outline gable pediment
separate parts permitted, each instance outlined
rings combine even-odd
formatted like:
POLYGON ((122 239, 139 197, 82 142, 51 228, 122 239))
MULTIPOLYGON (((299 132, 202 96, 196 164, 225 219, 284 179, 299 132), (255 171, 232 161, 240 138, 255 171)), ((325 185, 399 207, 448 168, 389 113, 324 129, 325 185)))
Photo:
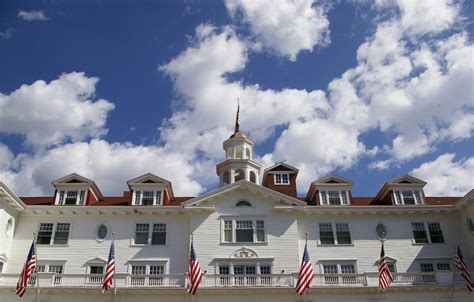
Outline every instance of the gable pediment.
POLYGON ((404 176, 399 177, 392 180, 388 182, 388 184, 393 185, 398 185, 396 184, 405 185, 418 185, 423 186, 427 183, 422 180, 412 176, 408 175, 404 175, 404 176))
POLYGON ((128 181, 127 182, 128 186, 141 185, 147 185, 145 184, 152 185, 169 185, 170 181, 155 175, 151 173, 147 173, 145 174, 135 178, 128 181))
POLYGON ((250 193, 259 199, 264 199, 269 201, 276 205, 283 205, 295 207, 301 207, 306 205, 306 203, 297 199, 273 190, 250 182, 243 180, 234 183, 220 188, 189 200, 182 204, 186 208, 204 206, 208 206, 212 203, 214 203, 219 200, 226 200, 224 197, 240 192, 250 193))
POLYGON ((93 185, 94 181, 91 180, 76 173, 72 173, 70 174, 65 176, 57 179, 52 182, 53 185, 56 186, 63 184, 84 184, 93 185))
POLYGON ((314 185, 352 185, 352 181, 337 175, 328 175, 317 180, 312 183, 314 185))

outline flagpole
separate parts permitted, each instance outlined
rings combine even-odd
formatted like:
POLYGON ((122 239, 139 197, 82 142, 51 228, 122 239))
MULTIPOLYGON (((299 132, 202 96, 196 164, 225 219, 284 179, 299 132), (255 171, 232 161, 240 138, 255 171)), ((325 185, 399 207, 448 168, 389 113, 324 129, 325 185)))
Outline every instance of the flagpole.
POLYGON ((39 299, 40 293, 39 281, 38 270, 38 251, 36 243, 36 232, 33 232, 33 239, 36 257, 35 263, 36 262, 35 266, 36 272, 36 302, 38 302, 41 300, 39 299))
MULTIPOLYGON (((117 289, 116 284, 116 271, 114 272, 113 281, 114 286, 113 297, 113 301, 115 302, 116 300, 117 289)), ((112 245, 114 245, 115 237, 115 232, 112 232, 112 245)), ((116 258, 115 255, 115 245, 114 247, 114 262, 116 258)), ((117 266, 115 262, 115 266, 114 271, 116 267, 117 266)))
MULTIPOLYGON (((452 272, 451 289, 451 301, 454 301, 454 286, 455 270, 455 266, 453 262, 452 267, 452 272)), ((457 253, 457 249, 459 245, 459 241, 457 240, 456 246, 455 247, 455 251, 453 259, 455 258, 457 253)), ((458 234, 458 238, 459 238, 459 232, 458 234)))
MULTIPOLYGON (((310 286, 309 286, 305 293, 306 299, 307 302, 309 298, 308 298, 310 286)), ((307 232, 305 232, 305 247, 307 247, 307 240, 309 233, 307 232)))
MULTIPOLYGON (((380 288, 380 267, 381 263, 379 262, 383 259, 379 259, 378 277, 378 279, 377 300, 380 301, 382 292, 380 288)), ((385 238, 381 238, 382 248, 383 250, 384 246, 384 242, 385 238)))
MULTIPOLYGON (((189 256, 191 252, 191 248, 193 241, 193 234, 191 231, 190 236, 190 241, 188 249, 188 268, 187 281, 186 281, 189 287, 190 282, 189 269, 189 257, 191 256, 189 256)), ((195 295, 191 294, 191 302, 194 301, 194 296, 195 295)))

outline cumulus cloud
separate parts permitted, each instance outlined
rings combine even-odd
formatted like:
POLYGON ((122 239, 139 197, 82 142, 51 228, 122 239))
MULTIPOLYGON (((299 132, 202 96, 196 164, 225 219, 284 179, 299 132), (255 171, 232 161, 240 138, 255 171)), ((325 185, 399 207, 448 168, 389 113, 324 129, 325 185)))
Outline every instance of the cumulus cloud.
POLYGON ((447 153, 440 156, 433 161, 424 163, 410 172, 415 176, 428 182, 424 190, 428 195, 443 196, 463 196, 474 187, 474 157, 455 160, 455 155, 451 153, 447 153))
POLYGON ((36 21, 47 21, 48 19, 45 14, 42 10, 36 10, 38 11, 33 10, 29 11, 21 10, 18 13, 18 18, 29 22, 36 21))
POLYGON ((260 44, 261 42, 265 48, 271 50, 281 56, 287 57, 292 61, 296 61, 297 56, 300 52, 305 50, 311 52, 316 46, 323 47, 329 44, 329 21, 327 17, 328 7, 314 0, 303 0, 293 1, 287 0, 277 1, 267 0, 263 1, 241 0, 226 0, 226 6, 229 13, 235 20, 242 16, 244 23, 249 24, 252 33, 260 44))
POLYGON ((0 132, 12 134, 23 134, 27 143, 37 147, 45 147, 59 144, 68 140, 77 141, 92 137, 100 137, 108 131, 105 127, 107 115, 115 107, 112 103, 104 99, 94 100, 95 88, 99 78, 88 77, 83 73, 74 72, 65 74, 49 83, 39 80, 30 85, 25 84, 9 94, 0 94, 0 132))
MULTIPOLYGON (((22 196, 46 194, 50 195, 52 191, 51 181, 58 178, 74 172, 94 180, 104 194, 115 196, 120 195, 122 191, 127 190, 126 181, 143 174, 150 172, 172 181, 173 188, 176 194, 190 194, 195 195, 201 192, 203 188, 196 180, 192 179, 195 168, 187 161, 185 156, 176 152, 171 153, 160 147, 154 146, 139 146, 128 143, 110 143, 104 140, 94 139, 89 142, 80 142, 62 145, 43 152, 38 153, 32 156, 23 154, 17 156, 18 166, 17 173, 10 170, 0 170, 0 178, 12 189, 18 194, 22 196)), ((0 144, 0 154, 5 151, 0 144)))

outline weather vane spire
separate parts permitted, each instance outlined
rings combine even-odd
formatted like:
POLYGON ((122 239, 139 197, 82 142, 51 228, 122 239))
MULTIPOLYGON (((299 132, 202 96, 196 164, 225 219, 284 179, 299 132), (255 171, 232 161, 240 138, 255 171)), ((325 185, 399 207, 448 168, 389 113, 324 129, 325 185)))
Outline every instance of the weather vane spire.
POLYGON ((238 107, 236 116, 235 127, 234 134, 240 131, 240 120, 239 116, 240 106, 240 101, 238 97, 237 99, 238 103, 238 107))

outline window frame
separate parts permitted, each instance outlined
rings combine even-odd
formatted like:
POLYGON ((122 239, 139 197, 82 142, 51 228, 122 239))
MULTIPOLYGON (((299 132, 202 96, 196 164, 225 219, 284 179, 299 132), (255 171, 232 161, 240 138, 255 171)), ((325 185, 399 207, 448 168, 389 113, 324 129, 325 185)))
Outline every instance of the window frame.
POLYGON ((318 193, 320 202, 320 205, 327 206, 346 206, 350 205, 350 200, 349 189, 344 189, 328 188, 326 189, 320 189, 318 193), (330 204, 330 192, 337 192, 339 196, 339 204, 330 204))
POLYGON ((354 246, 354 241, 352 237, 351 232, 350 223, 346 222, 319 222, 317 225, 317 231, 318 237, 317 242, 318 246, 354 246), (321 224, 327 224, 331 225, 332 236, 334 243, 322 243, 321 240, 321 224), (349 236, 351 242, 349 243, 339 243, 338 233, 337 229, 337 225, 347 225, 349 236))
POLYGON ((142 189, 133 190, 132 199, 132 205, 136 206, 162 206, 163 204, 163 197, 164 193, 162 188, 157 189, 153 188, 140 188, 142 189), (151 205, 150 204, 144 205, 143 203, 144 195, 145 192, 150 193, 148 192, 153 192, 153 200, 151 205))
POLYGON ((36 239, 36 244, 42 246, 53 246, 62 247, 69 246, 70 241, 73 228, 73 223, 71 222, 55 221, 54 222, 50 221, 39 221, 36 228, 37 231, 35 241, 36 239), (51 235, 49 242, 49 243, 38 243, 39 231, 42 224, 53 224, 51 235), (54 243, 55 239, 56 239, 56 235, 58 224, 69 224, 69 228, 68 232, 67 241, 66 243, 54 243))
POLYGON ((394 188, 392 193, 392 197, 395 205, 407 205, 412 206, 425 205, 424 200, 423 193, 422 189, 406 188, 394 188), (414 199, 414 203, 405 203, 404 191, 405 192, 411 192, 412 195, 414 199))
POLYGON ((260 216, 259 217, 245 216, 241 216, 237 217, 233 216, 231 217, 227 216, 223 216, 221 219, 221 234, 220 243, 223 244, 266 244, 268 239, 267 236, 267 223, 265 218, 260 216), (252 221, 252 241, 237 241, 237 221, 252 221), (229 231, 229 228, 226 228, 226 221, 231 221, 231 235, 232 241, 226 241, 225 235, 225 231, 229 231), (258 231, 262 229, 257 227, 258 222, 263 221, 263 231, 264 235, 263 241, 257 241, 258 237, 258 231))
POLYGON ((135 221, 133 225, 133 235, 131 239, 131 246, 167 246, 168 242, 168 223, 166 222, 147 222, 135 221), (165 243, 163 244, 152 244, 152 240, 154 231, 154 225, 158 225, 160 224, 165 225, 165 243), (148 227, 147 234, 148 234, 146 243, 136 243, 136 232, 137 234, 136 228, 138 224, 148 225, 148 227))
POLYGON ((444 233, 442 223, 439 221, 413 221, 411 222, 412 238, 412 244, 415 245, 436 244, 446 244, 446 237, 444 233), (416 242, 413 225, 414 223, 423 224, 425 235, 427 239, 427 242, 416 242), (429 225, 431 224, 435 224, 435 223, 439 225, 441 236, 443 238, 443 242, 433 242, 431 236, 430 230, 429 229, 429 225))
POLYGON ((275 172, 274 174, 273 172, 274 178, 274 184, 277 185, 290 185, 290 177, 288 172, 275 172), (284 181, 284 176, 286 177, 286 181, 284 181), (278 182, 278 178, 279 176, 279 180, 278 182))
POLYGON ((80 206, 87 205, 89 188, 87 187, 79 187, 75 188, 69 188, 57 189, 55 201, 55 205, 66 206, 80 206), (76 194, 76 202, 73 204, 66 204, 67 195, 71 192, 75 192, 76 194))
POLYGON ((132 260, 128 262, 128 268, 127 270, 130 275, 130 285, 139 287, 156 286, 156 283, 164 282, 165 275, 167 275, 169 271, 169 259, 157 259, 155 260, 144 261, 140 260, 132 260), (151 267, 159 267, 159 266, 163 267, 163 274, 150 274, 151 267), (142 267, 145 267, 145 274, 132 274, 133 271, 133 267, 142 267), (143 280, 143 284, 133 284, 134 277, 137 281, 139 280, 143 280))

